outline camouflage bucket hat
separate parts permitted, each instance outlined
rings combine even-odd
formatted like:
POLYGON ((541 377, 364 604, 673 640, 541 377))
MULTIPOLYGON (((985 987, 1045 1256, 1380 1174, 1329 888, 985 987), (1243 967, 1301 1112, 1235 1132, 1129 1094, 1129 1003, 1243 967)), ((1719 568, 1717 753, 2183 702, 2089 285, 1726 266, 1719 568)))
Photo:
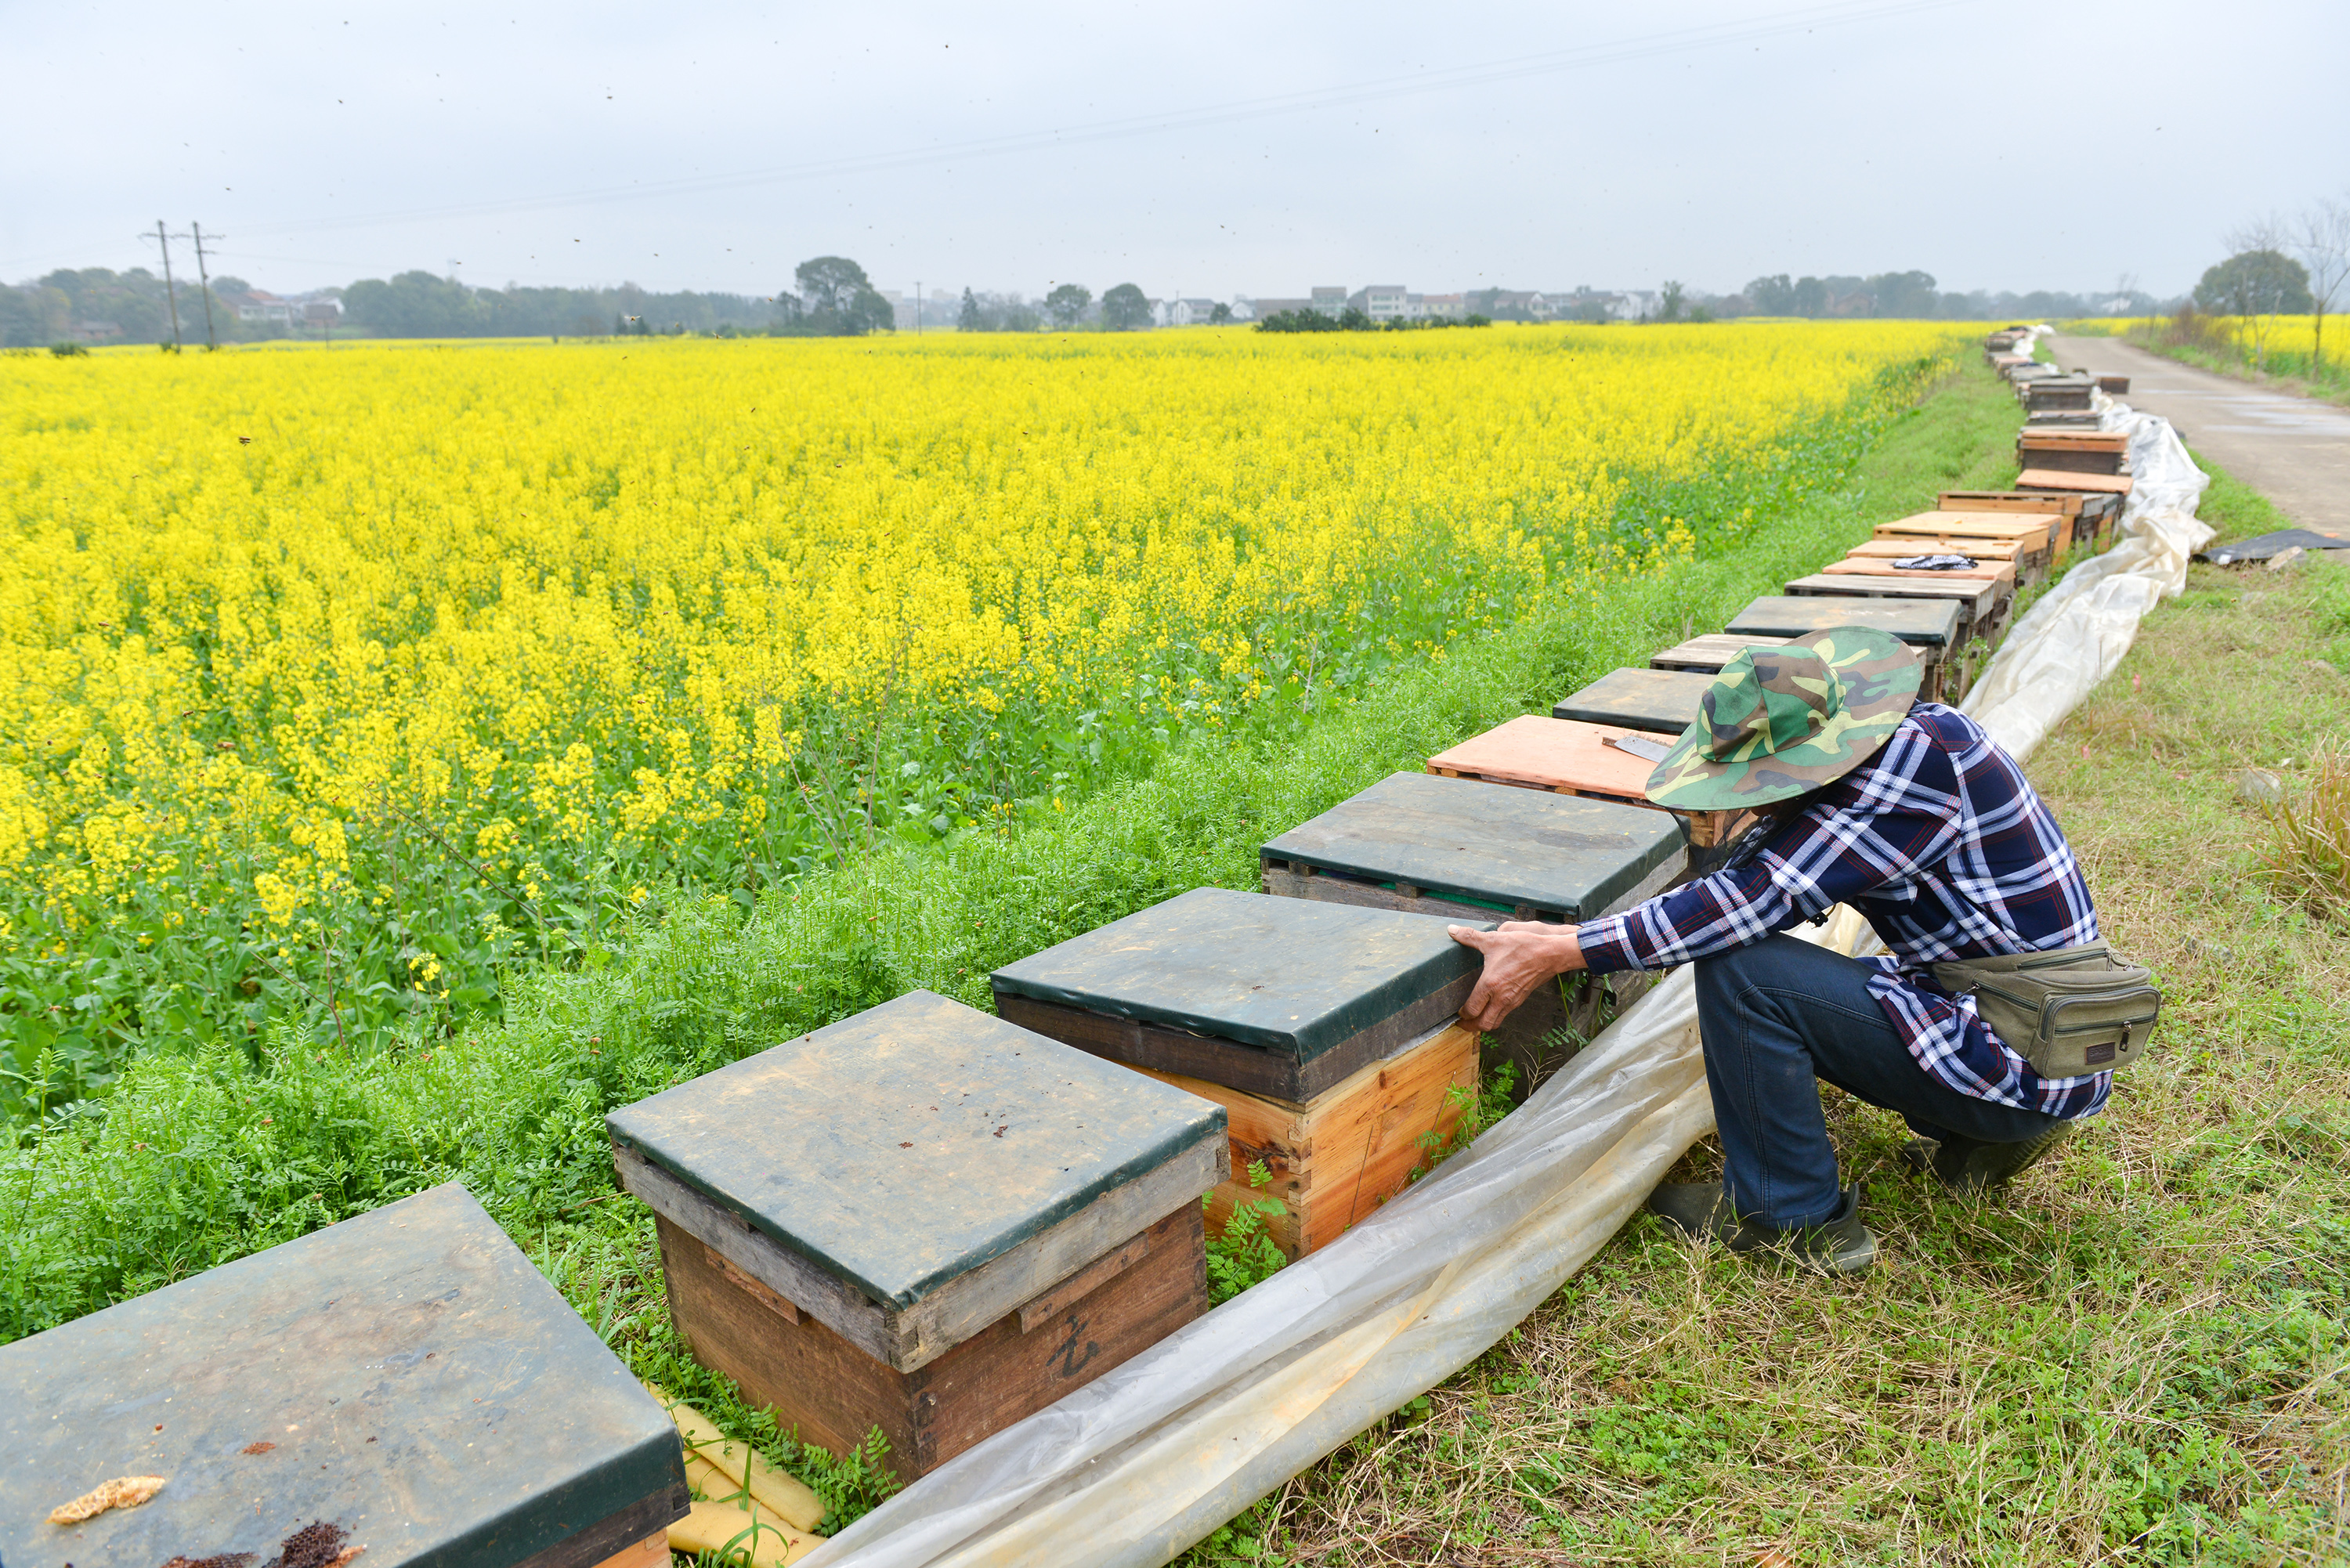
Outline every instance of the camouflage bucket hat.
POLYGON ((1849 627, 1827 629, 1783 646, 1743 648, 1727 663, 1700 700, 1700 718, 1680 736, 1649 778, 1646 793, 1657 804, 1682 810, 1715 810, 1761 805, 1814 790, 1861 765, 1877 753, 1909 711, 1923 677, 1916 657, 1896 638, 1877 629, 1849 627))

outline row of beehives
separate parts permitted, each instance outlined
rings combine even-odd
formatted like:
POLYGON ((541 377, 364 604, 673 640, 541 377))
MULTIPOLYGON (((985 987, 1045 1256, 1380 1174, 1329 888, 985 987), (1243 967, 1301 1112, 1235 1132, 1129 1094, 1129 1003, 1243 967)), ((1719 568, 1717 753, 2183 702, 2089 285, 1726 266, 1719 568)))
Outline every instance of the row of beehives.
MULTIPOLYGON (((1925 661, 1927 697, 1956 700, 2011 618, 2014 591, 2107 527, 2128 481, 2074 469, 2027 472, 2012 492, 1951 493, 1708 634, 1440 753, 1264 844, 1262 894, 1202 888, 1010 965, 993 976, 994 1015, 918 992, 610 1115, 619 1179, 654 1210, 672 1321, 692 1352, 807 1439, 843 1451, 878 1427, 902 1474, 921 1474, 1203 1315, 1205 1236, 1241 1203, 1279 1203, 1267 1231, 1293 1257, 1327 1244, 1405 1187, 1452 1138, 1480 1085, 1481 1040, 1453 1021, 1480 962, 1446 927, 1515 917, 1573 924, 1626 908, 1704 868, 1745 823, 1648 805, 1641 746, 1686 728, 1712 674, 1735 649, 1858 622, 1900 636, 1925 661)), ((804 1520, 762 1512, 743 1471, 681 1452, 677 1426, 468 1195, 452 1183, 0 1350, 1 1561, 47 1563, 316 1555, 325 1530, 371 1559, 561 1568, 652 1562, 738 1515, 754 1562, 784 1563, 813 1546, 804 1520), (153 1501, 58 1526, 35 1521, 68 1494, 130 1475, 164 1478, 153 1501)), ((1544 989, 1481 1047, 1527 1091, 1628 994, 1616 981, 1544 989)))

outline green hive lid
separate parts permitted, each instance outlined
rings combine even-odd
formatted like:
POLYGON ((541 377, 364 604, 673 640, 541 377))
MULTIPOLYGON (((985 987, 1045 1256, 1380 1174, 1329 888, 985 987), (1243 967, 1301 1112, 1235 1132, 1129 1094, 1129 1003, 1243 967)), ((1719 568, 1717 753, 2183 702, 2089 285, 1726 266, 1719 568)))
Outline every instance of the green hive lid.
MULTIPOLYGON (((1576 922, 1596 917, 1683 850, 1683 830, 1671 814, 1615 803, 1420 773, 1399 773, 1263 846, 1261 855, 1384 883, 1399 882, 1492 906, 1506 919, 1520 906, 1576 922)), ((1696 676, 1700 691, 1711 678, 1696 676)))
POLYGON ((1009 965, 992 977, 996 991, 1219 1037, 1307 1061, 1479 969, 1480 956, 1449 937, 1447 918, 1201 888, 1009 965))
POLYGON ((1227 1137, 1223 1107, 931 992, 920 990, 608 1115, 613 1139, 879 1304, 904 1308, 1196 1146, 1227 1137))
POLYGON ((1725 628, 1731 633, 1796 638, 1841 626, 1861 627, 1886 632, 1908 643, 1947 647, 1954 634, 1960 614, 1955 602, 1916 599, 1877 599, 1814 596, 1766 596, 1756 599, 1725 628))
POLYGON ((0 1560, 12 1565, 122 1564, 156 1568, 172 1559, 251 1552, 254 1566, 280 1555, 286 1537, 317 1521, 341 1528, 369 1568, 419 1562, 461 1568, 509 1568, 633 1506, 653 1501, 637 1539, 682 1514, 684 1481, 679 1438, 668 1416, 474 1200, 452 1182, 0 1348, 0 1560), (145 1474, 166 1478, 151 1501, 63 1528, 47 1522, 49 1511, 113 1478, 145 1474))
POLYGON ((1678 736, 1699 718, 1700 700, 1715 677, 1692 670, 1627 667, 1613 671, 1555 704, 1552 716, 1559 719, 1613 725, 1678 736))

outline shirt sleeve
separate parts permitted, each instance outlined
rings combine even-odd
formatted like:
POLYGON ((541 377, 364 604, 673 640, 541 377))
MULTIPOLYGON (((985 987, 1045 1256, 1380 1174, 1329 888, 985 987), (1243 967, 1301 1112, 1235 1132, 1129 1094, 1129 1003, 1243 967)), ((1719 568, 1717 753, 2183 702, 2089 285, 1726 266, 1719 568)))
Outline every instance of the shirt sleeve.
POLYGON ((1903 724, 1873 763, 1829 786, 1821 798, 1780 829, 1749 865, 1690 881, 1631 909, 1582 925, 1577 935, 1586 964, 1593 972, 1665 968, 1744 945, 1900 881, 1947 855, 1958 839, 1960 800, 1956 769, 1950 756, 1914 722, 1903 724))

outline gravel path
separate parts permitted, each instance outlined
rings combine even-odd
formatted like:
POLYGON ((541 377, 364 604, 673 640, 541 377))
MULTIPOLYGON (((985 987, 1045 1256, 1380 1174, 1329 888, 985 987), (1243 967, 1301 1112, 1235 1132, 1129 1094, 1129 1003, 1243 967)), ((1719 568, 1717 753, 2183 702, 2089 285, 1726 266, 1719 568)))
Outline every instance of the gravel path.
POLYGON ((2299 525, 2350 538, 2350 409, 2287 395, 2178 363, 2112 338, 2057 337, 2051 341, 2056 361, 2064 368, 2131 376, 2133 384, 2124 401, 2170 419, 2191 447, 2265 495, 2299 525))

